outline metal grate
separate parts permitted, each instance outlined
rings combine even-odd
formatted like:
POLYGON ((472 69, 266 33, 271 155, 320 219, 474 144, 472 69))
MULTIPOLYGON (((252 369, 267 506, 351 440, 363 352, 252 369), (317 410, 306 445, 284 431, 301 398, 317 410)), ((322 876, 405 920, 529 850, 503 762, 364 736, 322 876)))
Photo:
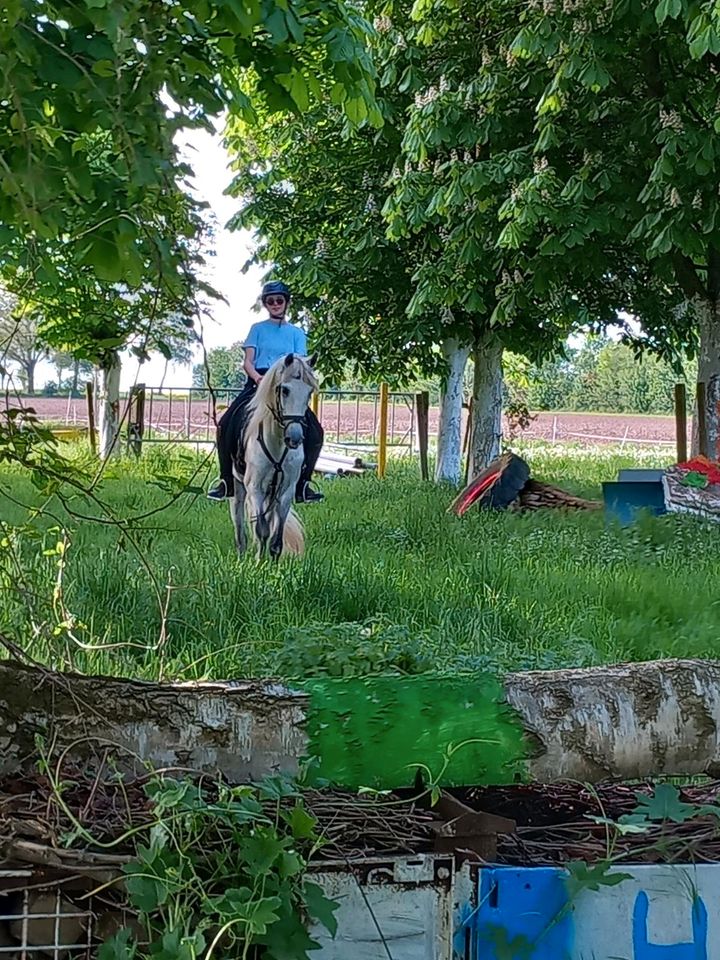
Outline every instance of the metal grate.
POLYGON ((42 956, 60 960, 71 955, 76 960, 91 956, 93 918, 92 906, 89 899, 83 902, 88 906, 80 907, 66 895, 59 886, 52 889, 26 889, 0 898, 0 957, 15 960, 28 960, 42 956))
POLYGON ((96 886, 96 882, 88 878, 71 877, 49 882, 47 875, 30 870, 0 870, 0 960, 40 960, 47 957, 53 960, 90 960, 97 955, 98 945, 125 926, 136 927, 135 916, 113 897, 87 895, 89 890, 96 886))

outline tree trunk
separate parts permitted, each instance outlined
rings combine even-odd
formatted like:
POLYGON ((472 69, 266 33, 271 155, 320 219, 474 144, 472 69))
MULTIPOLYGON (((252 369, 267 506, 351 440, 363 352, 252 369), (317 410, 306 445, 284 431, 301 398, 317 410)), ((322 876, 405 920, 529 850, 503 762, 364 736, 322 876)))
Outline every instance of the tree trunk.
POLYGON ((21 666, 13 661, 0 661, 0 778, 32 767, 36 736, 60 752, 68 746, 68 761, 82 764, 101 755, 108 743, 117 744, 117 760, 122 769, 143 772, 141 764, 146 761, 155 767, 176 766, 221 773, 237 783, 282 773, 296 774, 307 744, 301 725, 307 700, 305 693, 290 690, 276 682, 253 680, 231 683, 164 684, 68 674, 21 666))
POLYGON ((447 365, 447 378, 442 389, 438 430, 435 476, 436 482, 447 482, 458 485, 462 478, 462 433, 463 387, 464 373, 469 354, 469 348, 460 344, 456 338, 447 338, 441 346, 447 365))
MULTIPOLYGON (((704 382, 706 386, 706 409, 705 422, 707 442, 706 454, 712 459, 720 459, 720 450, 717 445, 720 440, 720 413, 718 409, 720 402, 720 317, 717 301, 708 300, 696 301, 695 307, 699 316, 700 350, 698 361, 698 382, 704 382)), ((693 427, 692 442, 693 456, 699 452, 698 410, 696 405, 693 427)))
POLYGON ((112 351, 101 366, 101 382, 99 402, 99 421, 100 457, 104 460, 119 453, 120 447, 119 439, 120 427, 120 386, 121 360, 118 352, 112 351))
POLYGON ((23 367, 25 373, 26 385, 26 391, 29 396, 34 396, 35 392, 35 386, 34 377, 37 360, 24 360, 23 367))
POLYGON ((75 359, 73 365, 73 376, 71 390, 71 394, 73 397, 77 396, 78 392, 79 373, 80 361, 77 359, 75 359))
POLYGON ((473 353, 474 365, 473 396, 473 412, 471 442, 471 477, 475 477, 500 455, 502 435, 502 344, 494 333, 487 333, 476 341, 473 353))
POLYGON ((528 765, 532 777, 544 782, 566 779, 595 782, 608 777, 627 779, 677 775, 686 776, 706 774, 716 778, 720 772, 720 664, 714 661, 668 660, 599 668, 517 673, 505 677, 506 700, 519 714, 524 729, 537 748, 528 765))
POLYGON ((720 664, 716 661, 665 660, 608 667, 514 673, 490 684, 487 677, 323 678, 306 683, 302 692, 271 681, 243 681, 232 683, 162 684, 64 674, 0 660, 0 777, 32 768, 35 740, 39 735, 59 753, 67 747, 67 763, 83 763, 110 741, 117 744, 123 764, 179 765, 210 773, 220 770, 235 782, 279 771, 293 773, 308 752, 321 759, 320 775, 340 786, 353 787, 352 770, 361 768, 361 784, 377 778, 382 787, 408 786, 414 775, 412 764, 422 763, 443 773, 441 785, 508 784, 518 772, 544 783, 569 778, 585 782, 669 776, 720 775, 720 664), (448 765, 446 753, 449 744, 461 745, 448 765))

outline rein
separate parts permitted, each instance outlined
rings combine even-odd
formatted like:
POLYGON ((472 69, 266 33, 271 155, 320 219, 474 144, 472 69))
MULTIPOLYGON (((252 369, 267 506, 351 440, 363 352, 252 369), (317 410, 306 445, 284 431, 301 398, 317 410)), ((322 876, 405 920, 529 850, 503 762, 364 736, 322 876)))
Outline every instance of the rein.
MULTIPOLYGON (((265 514, 277 500, 278 493, 284 474, 283 465, 289 449, 287 444, 278 460, 273 456, 266 443, 264 436, 263 424, 261 420, 258 431, 258 443, 263 453, 273 467, 273 473, 268 492, 268 505, 265 510, 265 514)), ((267 407, 277 424, 283 428, 291 423, 305 424, 305 415, 283 415, 268 402, 267 407)), ((281 384, 276 389, 276 405, 280 409, 280 396, 281 384)))

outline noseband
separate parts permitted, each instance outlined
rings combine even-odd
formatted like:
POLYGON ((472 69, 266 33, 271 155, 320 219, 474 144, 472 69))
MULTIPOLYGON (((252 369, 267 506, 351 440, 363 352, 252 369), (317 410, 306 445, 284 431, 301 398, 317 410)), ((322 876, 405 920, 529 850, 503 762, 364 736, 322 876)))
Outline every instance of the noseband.
POLYGON ((293 423, 298 423, 302 425, 303 429, 303 440, 305 432, 305 414, 297 415, 288 415, 278 412, 282 410, 281 395, 282 384, 278 384, 275 390, 275 406, 266 404, 274 419, 281 427, 285 427, 293 423))
MULTIPOLYGON (((290 448, 286 444, 279 459, 274 457, 268 447, 264 438, 263 426, 262 421, 259 426, 258 441, 261 450, 273 467, 273 476, 270 484, 267 510, 277 498, 277 493, 284 474, 283 464, 290 448)), ((295 422, 302 426, 303 442, 305 438, 305 414, 299 415, 287 415, 282 413, 281 394, 282 384, 278 384, 275 391, 275 407, 268 403, 267 406, 277 424, 283 428, 295 422)))

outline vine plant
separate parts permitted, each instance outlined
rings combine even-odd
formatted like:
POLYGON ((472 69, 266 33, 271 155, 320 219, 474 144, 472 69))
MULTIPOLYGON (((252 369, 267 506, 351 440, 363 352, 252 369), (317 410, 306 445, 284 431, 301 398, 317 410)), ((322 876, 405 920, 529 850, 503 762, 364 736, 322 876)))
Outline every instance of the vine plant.
MULTIPOLYGON (((334 937, 337 925, 334 913, 339 905, 325 896, 321 887, 307 880, 306 871, 309 859, 322 843, 315 818, 305 808, 299 788, 291 781, 277 776, 252 785, 207 784, 155 775, 145 786, 152 818, 140 828, 132 827, 112 841, 94 840, 104 849, 132 844, 134 858, 122 866, 128 905, 138 917, 106 940, 97 953, 100 960, 249 960, 308 960, 308 952, 319 947, 306 930, 308 918, 323 924, 334 937)), ((64 783, 54 777, 48 762, 41 766, 51 779, 54 799, 74 827, 64 838, 66 843, 93 840, 63 801, 64 783)))

